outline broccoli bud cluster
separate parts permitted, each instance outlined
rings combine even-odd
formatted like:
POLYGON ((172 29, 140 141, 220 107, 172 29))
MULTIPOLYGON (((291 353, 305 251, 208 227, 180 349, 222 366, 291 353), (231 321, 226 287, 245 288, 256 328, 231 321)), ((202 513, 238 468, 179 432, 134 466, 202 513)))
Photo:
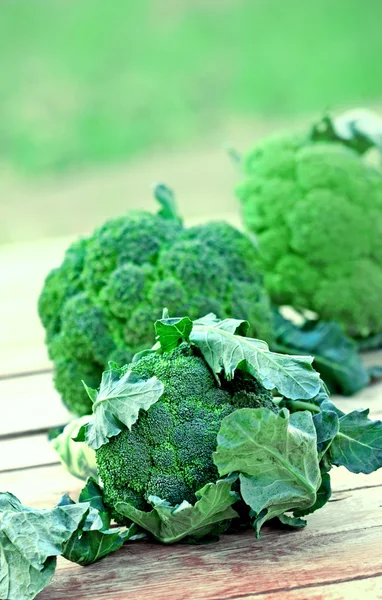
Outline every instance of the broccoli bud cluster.
POLYGON ((351 336, 362 337, 380 332, 382 328, 382 312, 380 308, 382 291, 382 173, 368 165, 362 156, 339 141, 314 141, 308 135, 285 135, 263 140, 247 155, 244 164, 245 177, 238 190, 242 205, 244 219, 248 228, 256 234, 263 259, 266 286, 275 304, 290 305, 300 310, 311 309, 323 319, 339 321, 351 336))
POLYGON ((67 250, 63 263, 48 275, 39 300, 39 314, 45 329, 49 354, 54 364, 54 378, 56 387, 69 409, 79 415, 90 414, 91 403, 82 386, 81 378, 90 386, 96 387, 109 360, 122 364, 128 363, 135 353, 153 344, 152 322, 160 317, 165 305, 173 315, 188 314, 192 319, 212 311, 222 318, 233 316, 249 320, 252 324, 251 335, 269 340, 271 332, 271 315, 268 297, 263 285, 257 249, 249 238, 228 224, 217 222, 185 229, 178 220, 142 212, 130 212, 127 216, 108 221, 88 238, 75 243, 67 250))
POLYGON ((152 353, 125 367, 146 380, 155 375, 164 385, 164 394, 147 412, 141 411, 138 420, 130 430, 126 428, 96 451, 98 472, 104 487, 104 499, 116 522, 124 523, 124 518, 114 509, 118 501, 128 502, 142 510, 148 509, 147 499, 150 495, 157 496, 176 506, 184 500, 195 503, 195 492, 207 483, 215 481, 220 477, 211 457, 216 448, 218 432, 223 418, 238 408, 253 408, 266 407, 277 412, 271 393, 254 379, 238 371, 231 382, 224 381, 220 385, 195 347, 184 343, 170 353, 152 353))

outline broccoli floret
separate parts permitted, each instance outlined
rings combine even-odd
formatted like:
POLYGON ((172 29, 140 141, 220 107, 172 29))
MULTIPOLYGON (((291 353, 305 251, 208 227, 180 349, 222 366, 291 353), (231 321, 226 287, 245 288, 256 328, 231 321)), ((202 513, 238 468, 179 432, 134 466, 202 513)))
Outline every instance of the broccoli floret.
POLYGON ((258 250, 252 241, 234 228, 224 223, 212 223, 188 229, 183 228, 179 220, 143 212, 130 212, 126 216, 108 221, 87 239, 77 242, 70 247, 61 266, 48 275, 39 300, 39 313, 47 334, 46 339, 50 356, 54 364, 56 386, 68 408, 80 416, 91 412, 91 404, 78 377, 72 381, 72 373, 91 372, 91 382, 98 371, 98 380, 110 360, 123 364, 129 363, 135 353, 153 344, 152 322, 161 316, 164 307, 168 308, 171 315, 188 314, 192 319, 213 311, 220 318, 231 317, 247 319, 252 323, 250 335, 271 341, 272 323, 269 300, 264 288, 259 266, 258 250))
POLYGON ((367 164, 364 157, 339 140, 325 141, 306 135, 284 135, 263 140, 246 156, 244 163, 245 179, 237 189, 247 227, 256 234, 263 261, 266 288, 275 304, 292 306, 299 310, 310 309, 323 319, 339 321, 350 336, 361 337, 377 333, 382 330, 382 312, 379 307, 382 294, 382 173, 367 164))
POLYGON ((255 407, 264 406, 278 411, 272 400, 272 394, 257 382, 238 373, 233 381, 218 383, 205 362, 190 345, 184 343, 170 353, 152 353, 126 367, 144 379, 156 376, 163 382, 165 391, 159 400, 145 412, 141 411, 138 421, 133 425, 131 430, 125 429, 96 451, 98 471, 104 486, 105 502, 117 521, 123 523, 125 519, 114 509, 117 500, 126 500, 138 508, 146 506, 149 495, 159 496, 174 505, 186 500, 195 503, 195 492, 207 483, 218 480, 218 473, 212 459, 212 454, 216 448, 218 432, 223 418, 239 407, 255 407))

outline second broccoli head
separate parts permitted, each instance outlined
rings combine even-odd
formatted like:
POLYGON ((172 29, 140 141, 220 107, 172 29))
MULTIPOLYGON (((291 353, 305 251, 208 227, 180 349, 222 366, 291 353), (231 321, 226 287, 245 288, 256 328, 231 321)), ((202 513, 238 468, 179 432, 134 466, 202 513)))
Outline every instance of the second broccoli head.
POLYGON ((69 409, 79 415, 91 413, 91 404, 82 387, 81 380, 96 386, 105 367, 110 360, 125 364, 131 360, 134 354, 152 343, 152 322, 161 315, 163 307, 167 306, 172 314, 188 314, 192 318, 212 311, 222 318, 233 316, 250 320, 253 335, 269 340, 272 327, 269 301, 263 285, 257 248, 249 238, 226 223, 216 222, 185 229, 174 213, 162 210, 158 215, 142 212, 130 212, 126 216, 108 221, 90 237, 74 243, 67 251, 62 265, 48 275, 39 300, 39 314, 46 331, 46 339, 50 356, 53 361, 55 385, 69 409))
POLYGON ((164 392, 158 401, 145 412, 141 411, 137 421, 130 430, 126 428, 96 451, 98 472, 104 487, 104 500, 116 521, 122 523, 126 520, 114 509, 118 501, 128 502, 140 510, 149 510, 147 501, 150 496, 160 497, 175 506, 186 500, 191 503, 195 503, 195 492, 210 482, 214 482, 219 478, 217 469, 212 460, 212 454, 216 449, 217 437, 223 418, 238 408, 253 408, 266 407, 278 411, 272 400, 272 394, 254 379, 239 372, 231 382, 226 381, 220 386, 206 363, 197 350, 187 343, 183 343, 177 349, 167 353, 152 353, 125 367, 125 372, 130 370, 144 380, 155 376, 164 384, 164 392))
POLYGON ((382 173, 365 162, 362 152, 372 143, 357 129, 353 145, 351 135, 344 139, 337 135, 332 121, 327 119, 307 135, 287 134, 266 139, 254 147, 244 160, 244 179, 237 192, 242 202, 244 220, 249 229, 256 233, 264 263, 266 286, 274 303, 290 305, 298 309, 309 309, 317 313, 321 318, 340 322, 352 337, 365 337, 382 331, 382 313, 380 306, 382 291, 382 173))

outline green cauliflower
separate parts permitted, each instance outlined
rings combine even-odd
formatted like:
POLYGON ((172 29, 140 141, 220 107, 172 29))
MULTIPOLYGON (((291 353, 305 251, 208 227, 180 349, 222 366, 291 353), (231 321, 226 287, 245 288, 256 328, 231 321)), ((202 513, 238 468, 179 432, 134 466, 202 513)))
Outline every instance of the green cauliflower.
POLYGON ((330 119, 325 120, 308 135, 290 134, 269 138, 256 145, 244 160, 244 178, 237 191, 242 204, 243 217, 248 229, 256 234, 265 270, 265 284, 273 301, 279 305, 290 305, 299 310, 309 309, 318 314, 320 318, 339 321, 352 337, 365 337, 382 331, 382 173, 365 162, 363 154, 374 142, 361 128, 365 122, 350 119, 338 121, 338 130, 330 119))
POLYGON ((251 334, 269 341, 272 329, 269 299, 263 285, 258 250, 248 237, 224 222, 213 222, 185 229, 176 214, 171 193, 160 185, 156 194, 163 207, 157 215, 144 212, 129 212, 126 216, 109 220, 88 238, 77 241, 67 250, 63 263, 48 275, 39 299, 38 307, 41 320, 46 330, 46 341, 50 357, 54 364, 54 383, 68 408, 75 414, 82 415, 91 413, 91 403, 82 386, 81 379, 95 388, 109 360, 126 365, 135 353, 152 344, 152 321, 161 316, 163 308, 167 307, 173 315, 187 313, 192 318, 212 311, 222 318, 233 316, 250 320, 252 324, 251 334))
POLYGON ((137 421, 130 430, 126 428, 95 451, 99 476, 103 484, 104 500, 116 522, 124 523, 126 519, 113 508, 118 501, 128 502, 140 510, 150 509, 147 501, 149 496, 159 497, 173 505, 181 504, 184 500, 195 503, 195 492, 208 483, 219 479, 218 471, 212 460, 212 454, 216 449, 217 437, 223 418, 235 410, 246 407, 252 408, 267 407, 277 413, 276 405, 272 402, 272 394, 253 378, 238 371, 231 382, 223 381, 221 386, 196 348, 187 343, 182 343, 179 347, 167 353, 152 352, 122 369, 126 372, 130 370, 144 380, 155 376, 164 384, 164 392, 160 399, 146 411, 141 411, 137 421))

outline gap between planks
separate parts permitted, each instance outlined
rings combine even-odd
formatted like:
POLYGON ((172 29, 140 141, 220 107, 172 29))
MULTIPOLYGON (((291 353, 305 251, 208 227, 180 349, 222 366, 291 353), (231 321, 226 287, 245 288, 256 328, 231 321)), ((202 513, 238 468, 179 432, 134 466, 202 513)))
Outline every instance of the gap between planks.
POLYGON ((382 573, 375 576, 370 576, 360 577, 356 579, 342 580, 331 583, 324 583, 319 586, 315 584, 302 587, 297 587, 292 589, 288 588, 274 591, 268 590, 266 594, 260 593, 261 594, 240 595, 229 598, 222 598, 216 600, 362 600, 360 599, 375 600, 382 599, 382 573))

